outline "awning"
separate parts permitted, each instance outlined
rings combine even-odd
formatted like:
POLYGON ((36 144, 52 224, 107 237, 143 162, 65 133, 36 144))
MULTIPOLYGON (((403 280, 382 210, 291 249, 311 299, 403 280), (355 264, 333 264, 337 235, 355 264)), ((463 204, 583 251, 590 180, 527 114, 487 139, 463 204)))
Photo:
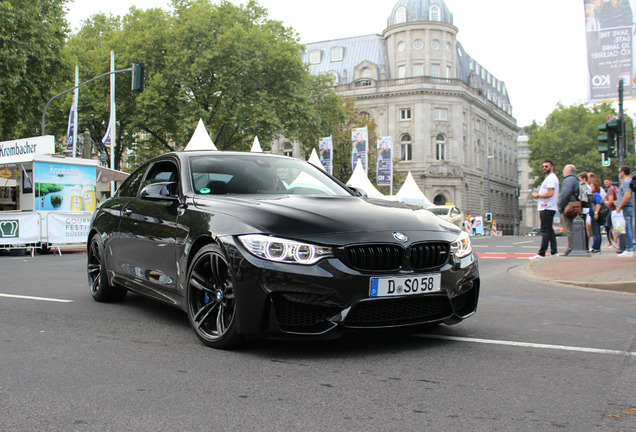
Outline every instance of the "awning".
POLYGON ((125 180, 129 174, 124 172, 100 166, 96 167, 97 182, 102 182, 121 181, 125 180))

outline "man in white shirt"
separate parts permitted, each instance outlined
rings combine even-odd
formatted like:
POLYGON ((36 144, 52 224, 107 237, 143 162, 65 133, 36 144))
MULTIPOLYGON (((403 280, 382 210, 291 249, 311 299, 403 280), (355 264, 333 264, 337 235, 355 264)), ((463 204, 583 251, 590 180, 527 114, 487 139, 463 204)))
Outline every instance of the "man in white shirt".
POLYGON ((540 217, 542 241, 538 254, 529 259, 533 260, 545 257, 548 246, 550 247, 552 257, 558 255, 556 237, 553 227, 554 216, 557 210, 557 205, 559 193, 559 182, 558 178, 554 173, 554 166, 552 161, 547 160, 543 162, 542 167, 545 176, 546 176, 540 187, 538 192, 533 192, 532 197, 538 201, 538 209, 540 217))

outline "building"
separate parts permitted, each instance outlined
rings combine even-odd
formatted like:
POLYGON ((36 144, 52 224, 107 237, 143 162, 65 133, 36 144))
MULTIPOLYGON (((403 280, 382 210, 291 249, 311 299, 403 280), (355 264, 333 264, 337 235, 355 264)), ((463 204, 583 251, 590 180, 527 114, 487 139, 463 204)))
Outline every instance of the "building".
MULTIPOLYGON (((306 44, 303 60, 314 74, 326 73, 332 75, 336 81, 335 91, 344 97, 354 98, 360 111, 373 117, 377 124, 379 136, 393 136, 394 156, 401 160, 395 168, 402 172, 411 171, 418 185, 428 198, 436 204, 453 202, 467 214, 480 215, 491 211, 499 229, 510 235, 516 230, 519 218, 516 145, 518 130, 505 84, 469 55, 457 39, 458 28, 453 25, 453 16, 443 0, 397 0, 390 13, 383 33, 306 44)), ((282 138, 273 145, 273 152, 296 155, 298 145, 282 138)))

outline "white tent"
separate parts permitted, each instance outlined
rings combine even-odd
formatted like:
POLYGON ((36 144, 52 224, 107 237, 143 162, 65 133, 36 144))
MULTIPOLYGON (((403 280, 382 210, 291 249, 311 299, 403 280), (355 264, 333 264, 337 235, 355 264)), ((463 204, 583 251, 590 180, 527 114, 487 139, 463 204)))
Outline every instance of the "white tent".
POLYGON ((203 123, 202 119, 200 119, 196 128, 189 142, 185 148, 184 151, 209 150, 218 150, 211 139, 203 123))
POLYGON ((362 165, 361 160, 358 160, 356 166, 352 175, 346 184, 362 190, 366 193, 368 197, 372 198, 387 199, 384 195, 377 190, 369 180, 362 165))
POLYGON ((315 147, 312 151, 310 156, 308 160, 309 163, 323 170, 324 171, 325 170, 319 158, 315 149, 315 147))
POLYGON ((252 147, 250 151, 253 152, 262 153, 263 151, 260 145, 260 143, 258 137, 256 136, 253 143, 252 147))
POLYGON ((434 205, 423 193, 417 185, 410 171, 409 171, 407 175, 406 179, 404 183, 398 192, 395 197, 398 201, 403 202, 408 204, 417 205, 421 206, 425 208, 434 205))

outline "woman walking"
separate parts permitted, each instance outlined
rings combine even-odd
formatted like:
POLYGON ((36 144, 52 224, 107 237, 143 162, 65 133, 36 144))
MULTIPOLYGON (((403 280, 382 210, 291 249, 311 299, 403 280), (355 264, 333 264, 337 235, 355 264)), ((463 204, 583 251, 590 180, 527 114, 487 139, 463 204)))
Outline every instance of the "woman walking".
POLYGON ((593 238, 592 253, 600 253, 601 243, 602 238, 600 229, 601 225, 604 221, 600 219, 599 214, 601 206, 602 200, 600 192, 601 186, 601 178, 595 177, 592 182, 592 187, 593 197, 589 209, 589 215, 591 222, 591 229, 593 238))

